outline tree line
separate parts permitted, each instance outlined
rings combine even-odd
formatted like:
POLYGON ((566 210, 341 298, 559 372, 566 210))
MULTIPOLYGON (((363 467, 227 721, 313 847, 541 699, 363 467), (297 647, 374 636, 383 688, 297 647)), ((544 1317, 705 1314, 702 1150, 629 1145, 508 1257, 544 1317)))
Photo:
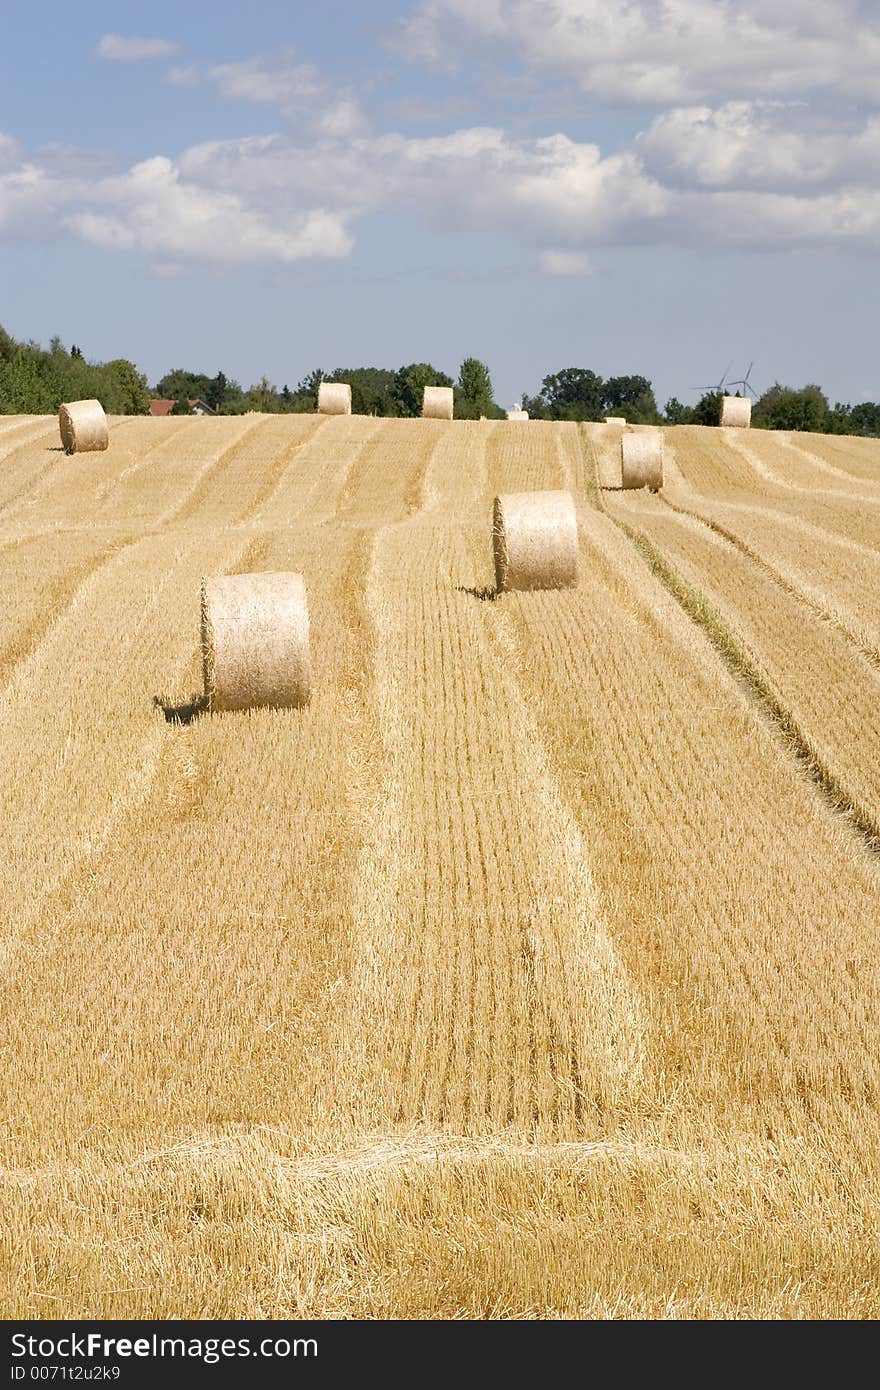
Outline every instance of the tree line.
MULTIPOLYGON (((764 429, 878 437, 880 433, 880 402, 867 401, 853 405, 838 402, 831 406, 824 391, 816 383, 800 388, 785 387, 777 382, 754 401, 751 416, 751 427, 764 429)), ((666 405, 665 423, 717 425, 720 419, 722 393, 711 392, 704 395, 696 405, 689 408, 673 397, 666 405)))
POLYGON ((505 413, 494 403, 492 384, 488 368, 476 358, 467 358, 461 365, 457 381, 430 363, 410 363, 395 370, 372 367, 337 368, 331 372, 316 367, 292 389, 286 384, 279 389, 264 376, 260 382, 246 390, 221 371, 214 377, 177 368, 163 376, 156 385, 155 395, 175 401, 174 412, 187 413, 189 399, 201 399, 222 414, 238 414, 253 410, 269 413, 299 413, 316 411, 320 382, 348 382, 352 388, 352 409, 354 413, 384 416, 413 417, 421 414, 423 388, 427 385, 453 386, 455 397, 455 413, 458 418, 498 418, 505 413))
POLYGON ((150 396, 146 378, 128 359, 118 359, 105 363, 88 363, 77 344, 66 350, 58 337, 53 337, 47 350, 33 342, 18 342, 0 327, 0 414, 32 414, 55 413, 62 402, 80 399, 98 398, 109 414, 143 414, 148 412, 150 396))
MULTIPOLYGON (((102 363, 89 362, 76 344, 67 349, 56 336, 46 350, 34 342, 18 342, 0 327, 0 413, 31 414, 54 413, 63 401, 95 397, 110 414, 148 414, 151 398, 172 399, 174 413, 189 414, 189 400, 201 399, 220 414, 241 414, 249 411, 302 413, 315 411, 321 380, 351 383, 353 412, 380 416, 419 417, 424 385, 453 386, 457 419, 500 418, 505 412, 495 401, 489 367, 474 356, 463 360, 456 380, 430 363, 411 363, 396 369, 372 367, 314 369, 292 388, 285 384, 280 389, 265 376, 247 389, 222 371, 212 375, 179 368, 168 372, 150 390, 146 378, 128 358, 102 363)), ((587 368, 569 367, 545 377, 535 395, 523 394, 521 405, 533 419, 600 422, 606 415, 622 416, 631 424, 719 424, 722 395, 708 391, 691 407, 672 397, 660 412, 651 380, 639 374, 603 377, 587 368)), ((753 403, 752 425, 756 428, 880 436, 880 401, 832 405, 818 384, 793 389, 776 382, 753 403)))

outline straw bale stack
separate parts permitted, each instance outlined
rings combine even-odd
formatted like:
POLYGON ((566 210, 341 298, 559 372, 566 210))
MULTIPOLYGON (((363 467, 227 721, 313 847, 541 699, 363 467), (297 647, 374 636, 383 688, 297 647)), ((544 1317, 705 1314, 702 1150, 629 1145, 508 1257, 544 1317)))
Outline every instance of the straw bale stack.
POLYGON ((205 690, 209 708, 215 711, 241 710, 255 707, 298 708, 308 704, 310 697, 309 621, 305 583, 300 573, 273 573, 232 574, 203 582, 201 634, 205 690))
POLYGON ((610 416, 605 418, 606 425, 620 426, 623 427, 628 423, 624 417, 616 417, 610 416))
POLYGON ((575 587, 578 579, 578 532, 574 500, 568 491, 536 491, 538 492, 505 494, 495 497, 493 511, 493 547, 497 591, 551 589, 575 587))
POLYGON ((510 410, 506 412, 506 419, 509 421, 525 421, 529 420, 529 415, 528 411, 522 410, 510 410))

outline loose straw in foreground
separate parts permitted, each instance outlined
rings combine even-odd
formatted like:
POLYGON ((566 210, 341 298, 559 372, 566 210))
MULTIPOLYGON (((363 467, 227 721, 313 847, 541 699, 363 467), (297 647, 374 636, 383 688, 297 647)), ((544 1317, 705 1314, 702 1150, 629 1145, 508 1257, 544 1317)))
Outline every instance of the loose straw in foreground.
POLYGON ((100 401, 89 399, 60 405, 59 425, 62 444, 65 454, 80 452, 107 450, 109 442, 109 434, 106 416, 100 401))
POLYGON ((505 494, 495 498, 493 512, 493 545, 497 591, 551 589, 574 587, 578 579, 578 532, 574 501, 570 491, 539 491, 538 492, 505 494))
POLYGON ((750 428, 751 414, 751 401, 748 397, 722 396, 720 424, 724 427, 733 427, 750 428))
POLYGON ((423 396, 422 418, 453 419, 454 405, 453 388, 447 387, 425 386, 423 396))
POLYGON ((298 573, 257 573, 225 576, 206 580, 203 584, 201 630, 205 693, 211 711, 231 711, 263 706, 282 708, 305 706, 310 698, 309 621, 305 583, 298 573))
POLYGON ((334 383, 322 381, 319 386, 317 406, 319 413, 334 415, 351 415, 352 390, 351 385, 347 383, 334 383))

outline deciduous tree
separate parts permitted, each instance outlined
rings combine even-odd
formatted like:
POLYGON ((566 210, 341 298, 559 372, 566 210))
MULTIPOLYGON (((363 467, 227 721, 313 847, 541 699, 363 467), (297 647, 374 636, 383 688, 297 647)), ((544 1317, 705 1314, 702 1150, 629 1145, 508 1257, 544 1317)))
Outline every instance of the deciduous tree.
POLYGON ((429 363, 412 363, 399 369, 395 375, 393 391, 393 399, 396 415, 415 417, 421 415, 424 387, 428 385, 445 386, 453 386, 453 379, 429 363))

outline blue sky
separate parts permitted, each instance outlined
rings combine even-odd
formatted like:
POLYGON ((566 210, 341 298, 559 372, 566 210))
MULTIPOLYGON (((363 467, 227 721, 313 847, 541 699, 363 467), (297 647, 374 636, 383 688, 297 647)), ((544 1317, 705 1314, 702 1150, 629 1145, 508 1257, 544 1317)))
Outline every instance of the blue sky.
POLYGON ((501 405, 537 389, 543 376, 568 364, 651 376, 661 403, 672 393, 690 401, 733 360, 735 376, 755 358, 754 383, 819 381, 834 399, 880 398, 875 352, 880 229, 880 21, 876 4, 831 0, 814 13, 792 0, 628 0, 425 0, 310 6, 255 0, 235 12, 208 4, 133 6, 45 1, 6 23, 0 68, 0 322, 15 335, 78 342, 93 359, 130 355, 153 382, 173 365, 292 385, 312 368, 428 360, 453 373, 466 354, 488 361, 501 405))

